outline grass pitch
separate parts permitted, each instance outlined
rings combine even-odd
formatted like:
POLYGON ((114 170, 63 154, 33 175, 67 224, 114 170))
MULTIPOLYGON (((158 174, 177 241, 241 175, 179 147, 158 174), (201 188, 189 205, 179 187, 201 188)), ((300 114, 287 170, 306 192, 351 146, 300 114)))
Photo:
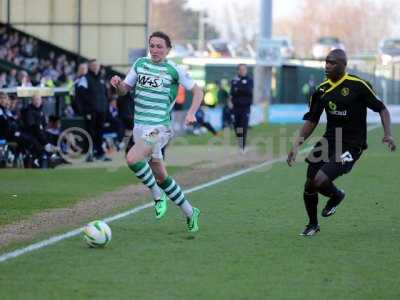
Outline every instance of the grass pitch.
MULTIPOLYGON (((297 164, 291 169, 281 162, 188 195, 189 199, 202 210, 200 233, 193 235, 187 234, 182 214, 170 203, 168 214, 158 223, 154 218, 152 208, 110 224, 113 231, 113 239, 109 247, 102 249, 88 249, 81 237, 73 238, 0 264, 0 299, 228 299, 400 299, 400 247, 399 234, 400 230, 398 192, 399 152, 391 153, 380 143, 383 130, 377 129, 369 133, 369 147, 351 173, 337 180, 337 184, 348 193, 334 217, 320 220, 321 234, 311 238, 298 237, 306 222, 302 199, 302 190, 305 178, 306 164, 299 158, 297 164)), ((395 127, 395 135, 399 141, 400 127, 395 127)), ((320 211, 326 200, 320 197, 320 211)))

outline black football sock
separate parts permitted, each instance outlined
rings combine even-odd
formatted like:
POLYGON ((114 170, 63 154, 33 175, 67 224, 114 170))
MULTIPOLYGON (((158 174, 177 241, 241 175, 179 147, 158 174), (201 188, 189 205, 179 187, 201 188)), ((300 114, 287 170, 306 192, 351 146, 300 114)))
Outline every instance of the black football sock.
POLYGON ((332 181, 326 181, 322 186, 318 188, 318 192, 324 196, 330 198, 335 199, 341 196, 341 191, 334 185, 332 181))
POLYGON ((306 191, 304 191, 303 197, 305 206, 309 219, 309 224, 312 225, 317 225, 318 223, 317 213, 318 201, 318 193, 316 192, 310 193, 306 191))

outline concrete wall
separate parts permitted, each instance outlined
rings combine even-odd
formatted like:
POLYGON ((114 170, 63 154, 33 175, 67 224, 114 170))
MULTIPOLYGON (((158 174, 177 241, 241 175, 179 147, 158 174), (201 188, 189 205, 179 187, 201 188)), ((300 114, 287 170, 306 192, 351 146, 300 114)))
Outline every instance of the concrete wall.
MULTIPOLYGON (((92 58, 97 58, 104 64, 127 64, 129 49, 145 48, 147 29, 147 0, 27 0, 10 0, 10 23, 17 28, 72 51, 79 52, 84 56, 92 58), (81 1, 81 19, 79 23, 79 5, 81 1)), ((5 23, 7 19, 7 0, 0 0, 0 20, 5 23)))

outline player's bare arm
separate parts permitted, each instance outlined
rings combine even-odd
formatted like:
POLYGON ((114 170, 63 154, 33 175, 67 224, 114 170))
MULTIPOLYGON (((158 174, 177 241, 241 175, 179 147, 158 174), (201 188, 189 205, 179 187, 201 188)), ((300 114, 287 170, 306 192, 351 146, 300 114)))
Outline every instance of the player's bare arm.
POLYGON ((116 90, 116 91, 119 96, 123 96, 127 94, 131 88, 131 87, 124 82, 122 80, 117 74, 110 79, 110 83, 116 90))
POLYGON ((386 108, 379 112, 384 131, 384 136, 382 140, 382 142, 387 144, 391 152, 396 150, 396 144, 391 132, 391 120, 389 111, 386 108))
POLYGON ((201 88, 196 84, 195 84, 191 91, 193 96, 192 101, 192 103, 185 118, 185 124, 188 125, 195 123, 196 121, 195 113, 196 113, 202 102, 203 98, 203 92, 201 88))
POLYGON ((292 166, 295 161, 298 151, 299 148, 305 141, 313 132, 318 124, 307 120, 308 121, 305 121, 301 129, 299 134, 295 140, 293 144, 292 149, 289 151, 287 159, 287 165, 292 166))

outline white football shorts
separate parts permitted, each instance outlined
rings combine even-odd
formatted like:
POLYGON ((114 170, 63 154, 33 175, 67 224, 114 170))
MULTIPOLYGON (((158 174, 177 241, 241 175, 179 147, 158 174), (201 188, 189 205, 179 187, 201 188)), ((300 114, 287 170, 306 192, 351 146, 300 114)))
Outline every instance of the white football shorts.
POLYGON ((133 135, 135 143, 137 143, 140 141, 152 147, 152 153, 148 159, 154 158, 162 161, 163 157, 161 149, 166 145, 173 135, 171 128, 164 125, 147 125, 135 124, 133 130, 133 135))

